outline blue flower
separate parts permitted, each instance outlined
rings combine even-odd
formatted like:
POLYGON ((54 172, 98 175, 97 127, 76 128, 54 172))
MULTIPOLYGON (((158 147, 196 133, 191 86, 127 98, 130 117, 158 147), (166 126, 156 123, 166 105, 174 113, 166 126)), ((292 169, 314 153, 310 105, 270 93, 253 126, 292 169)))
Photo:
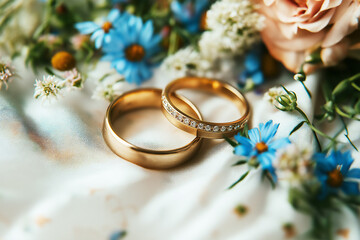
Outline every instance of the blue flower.
POLYGON ((129 83, 135 83, 138 85, 152 76, 151 65, 148 60, 157 52, 160 50, 159 43, 161 39, 161 35, 154 35, 154 28, 153 23, 150 19, 145 23, 143 23, 142 19, 131 15, 122 25, 113 32, 110 41, 104 45, 103 50, 105 54, 103 60, 111 61, 111 65, 121 74, 122 74, 129 83))
POLYGON ((171 3, 171 9, 174 14, 174 15, 177 20, 178 21, 184 25, 189 32, 194 33, 198 32, 204 28, 203 19, 201 19, 205 17, 205 13, 207 8, 209 4, 209 0, 195 0, 195 2, 194 2, 190 0, 186 0, 185 2, 181 3, 176 0, 171 3))
POLYGON ((91 38, 95 42, 95 46, 96 48, 100 48, 104 43, 109 42, 111 38, 111 33, 115 30, 113 29, 117 28, 122 25, 122 23, 128 16, 129 15, 125 13, 123 14, 122 15, 118 9, 112 9, 109 13, 104 22, 101 26, 93 22, 89 21, 77 23, 75 24, 75 28, 82 34, 88 34, 92 33, 91 38))
POLYGON ((358 195, 360 194, 358 182, 360 178, 360 169, 358 168, 349 169, 353 162, 350 151, 345 152, 343 153, 339 151, 332 151, 328 156, 322 153, 318 153, 313 156, 316 162, 315 173, 317 177, 321 184, 321 191, 319 196, 322 200, 329 194, 333 193, 337 193, 341 191, 346 194, 351 195, 358 195))
POLYGON ((248 80, 250 79, 254 85, 259 85, 263 83, 264 81, 264 75, 261 68, 261 57, 262 53, 259 49, 255 49, 247 54, 245 57, 244 64, 245 70, 240 74, 239 79, 239 85, 245 85, 248 80))
POLYGON ((268 171, 272 176, 275 183, 277 179, 275 174, 275 170, 273 166, 272 167, 272 162, 275 156, 276 151, 290 143, 289 137, 282 138, 277 140, 273 140, 274 137, 278 129, 279 124, 273 124, 272 119, 265 124, 261 123, 258 128, 254 128, 248 131, 249 138, 244 137, 238 134, 234 137, 238 141, 239 145, 235 147, 234 151, 236 155, 244 156, 250 159, 255 157, 259 163, 264 171, 268 171))

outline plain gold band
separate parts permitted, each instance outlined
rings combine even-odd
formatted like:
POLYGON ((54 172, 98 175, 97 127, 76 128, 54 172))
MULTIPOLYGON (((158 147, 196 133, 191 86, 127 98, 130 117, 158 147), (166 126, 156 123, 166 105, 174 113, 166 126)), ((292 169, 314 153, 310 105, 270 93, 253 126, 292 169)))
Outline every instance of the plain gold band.
POLYGON ((170 82, 163 91, 162 96, 162 111, 170 122, 178 128, 202 138, 217 138, 232 137, 242 128, 248 120, 250 115, 250 110, 249 105, 245 97, 234 87, 224 82, 217 80, 205 78, 191 77, 184 77, 170 82), (242 114, 242 117, 232 122, 221 123, 207 122, 184 113, 173 100, 173 94, 180 89, 196 89, 203 90, 217 94, 228 99, 234 103, 242 114))
MULTIPOLYGON (((150 88, 148 89, 140 89, 128 92, 120 96, 111 103, 108 107, 103 126, 103 136, 105 141, 109 147, 114 153, 128 161, 146 168, 157 169, 165 169, 177 166, 185 161, 195 154, 200 146, 201 140, 199 137, 195 137, 190 143, 180 148, 169 150, 154 150, 142 148, 134 145, 126 141, 116 134, 113 128, 113 121, 125 113, 133 110, 145 108, 161 108, 161 89, 150 88)), ((201 115, 194 105, 184 97, 175 95, 172 99, 183 111, 195 118, 202 119, 201 115)))

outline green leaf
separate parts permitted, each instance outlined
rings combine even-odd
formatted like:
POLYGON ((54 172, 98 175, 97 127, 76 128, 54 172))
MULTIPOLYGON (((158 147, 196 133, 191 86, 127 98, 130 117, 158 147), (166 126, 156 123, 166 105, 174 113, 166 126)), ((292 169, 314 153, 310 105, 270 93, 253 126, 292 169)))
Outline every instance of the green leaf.
POLYGON ((248 162, 246 159, 242 159, 240 160, 239 160, 235 163, 231 166, 234 166, 242 165, 248 162))
POLYGON ((350 81, 347 79, 342 81, 335 87, 335 88, 332 92, 332 93, 333 98, 337 98, 335 97, 337 96, 341 93, 345 91, 349 86, 350 85, 350 81))
POLYGON ((300 128, 301 128, 304 123, 306 123, 306 121, 301 121, 300 123, 296 125, 292 131, 291 131, 289 135, 291 135, 295 132, 300 128))
POLYGON ((274 180, 271 175, 268 171, 263 171, 263 176, 267 178, 269 181, 272 187, 272 189, 275 189, 276 185, 276 182, 275 184, 274 180))
POLYGON ((233 147, 235 147, 239 145, 239 144, 234 141, 231 139, 227 137, 224 137, 225 140, 233 147))
POLYGON ((245 179, 248 174, 249 174, 250 170, 249 170, 243 174, 239 179, 230 186, 229 185, 228 189, 231 189, 240 182, 245 179))

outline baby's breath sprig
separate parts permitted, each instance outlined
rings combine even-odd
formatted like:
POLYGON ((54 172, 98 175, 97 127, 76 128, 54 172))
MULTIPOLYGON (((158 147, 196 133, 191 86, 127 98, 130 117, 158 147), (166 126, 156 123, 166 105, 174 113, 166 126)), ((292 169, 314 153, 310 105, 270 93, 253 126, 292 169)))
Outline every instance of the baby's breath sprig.
POLYGON ((2 63, 0 61, 0 91, 2 87, 4 84, 6 89, 8 88, 8 84, 12 79, 14 75, 14 73, 10 66, 8 64, 2 63))

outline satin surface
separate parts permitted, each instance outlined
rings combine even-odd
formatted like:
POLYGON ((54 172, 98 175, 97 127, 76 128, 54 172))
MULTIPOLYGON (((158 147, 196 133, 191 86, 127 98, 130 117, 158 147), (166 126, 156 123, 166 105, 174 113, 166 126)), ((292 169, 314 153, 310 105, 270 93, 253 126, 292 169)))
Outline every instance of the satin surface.
MULTIPOLYGON (((246 166, 230 167, 239 158, 233 155, 233 148, 226 142, 205 139, 199 153, 187 163, 172 170, 160 171, 145 169, 119 158, 108 149, 101 135, 102 122, 108 103, 90 98, 97 78, 102 74, 107 65, 102 63, 97 69, 90 73, 84 90, 73 93, 53 104, 44 104, 32 98, 34 75, 17 62, 17 71, 22 78, 11 83, 8 91, 1 90, 0 104, 0 240, 95 240, 110 239, 111 234, 121 230, 127 231, 126 240, 151 239, 181 240, 238 239, 244 240, 287 239, 283 227, 284 223, 293 223, 296 233, 307 231, 311 223, 308 217, 296 212, 287 201, 287 185, 281 184, 273 191, 267 181, 261 182, 260 171, 253 171, 246 179, 231 190, 225 190, 247 170, 246 166), (239 205, 245 206, 247 210, 242 216, 233 210, 239 205)), ((310 101, 300 84, 292 80, 291 75, 285 73, 278 80, 268 82, 257 91, 246 94, 252 108, 251 120, 254 127, 271 119, 280 124, 277 137, 286 137, 301 119, 299 115, 279 111, 263 99, 263 93, 271 86, 282 84, 297 93, 299 105, 312 120, 316 103, 310 101)), ((160 120, 167 132, 162 134, 161 128, 155 144, 154 135, 145 124, 137 124, 125 133, 135 142, 150 147, 160 147, 164 144, 175 145, 189 138, 164 120, 160 120)), ((225 110, 221 107, 224 103, 215 99, 203 101, 202 97, 194 97, 204 117, 229 119, 234 118, 234 112, 225 110)), ((346 212, 347 220, 339 219, 339 229, 348 229, 348 239, 360 239, 359 224, 350 212, 346 212)), ((143 86, 163 87, 173 79, 172 74, 157 71, 152 79, 143 86)), ((291 141, 299 144, 310 143, 313 136, 306 126, 290 137, 291 141)), ((310 76, 306 83, 313 93, 316 101, 319 88, 317 76, 310 76)), ((350 136, 359 147, 359 123, 349 125, 350 136)), ((141 118, 151 118, 149 113, 141 113, 127 121, 122 121, 121 126, 126 126, 126 122, 135 121, 141 118)), ((353 152, 353 158, 360 159, 359 153, 353 152)), ((326 131, 335 131, 329 124, 326 131)), ((354 164, 359 167, 359 160, 354 164)))

